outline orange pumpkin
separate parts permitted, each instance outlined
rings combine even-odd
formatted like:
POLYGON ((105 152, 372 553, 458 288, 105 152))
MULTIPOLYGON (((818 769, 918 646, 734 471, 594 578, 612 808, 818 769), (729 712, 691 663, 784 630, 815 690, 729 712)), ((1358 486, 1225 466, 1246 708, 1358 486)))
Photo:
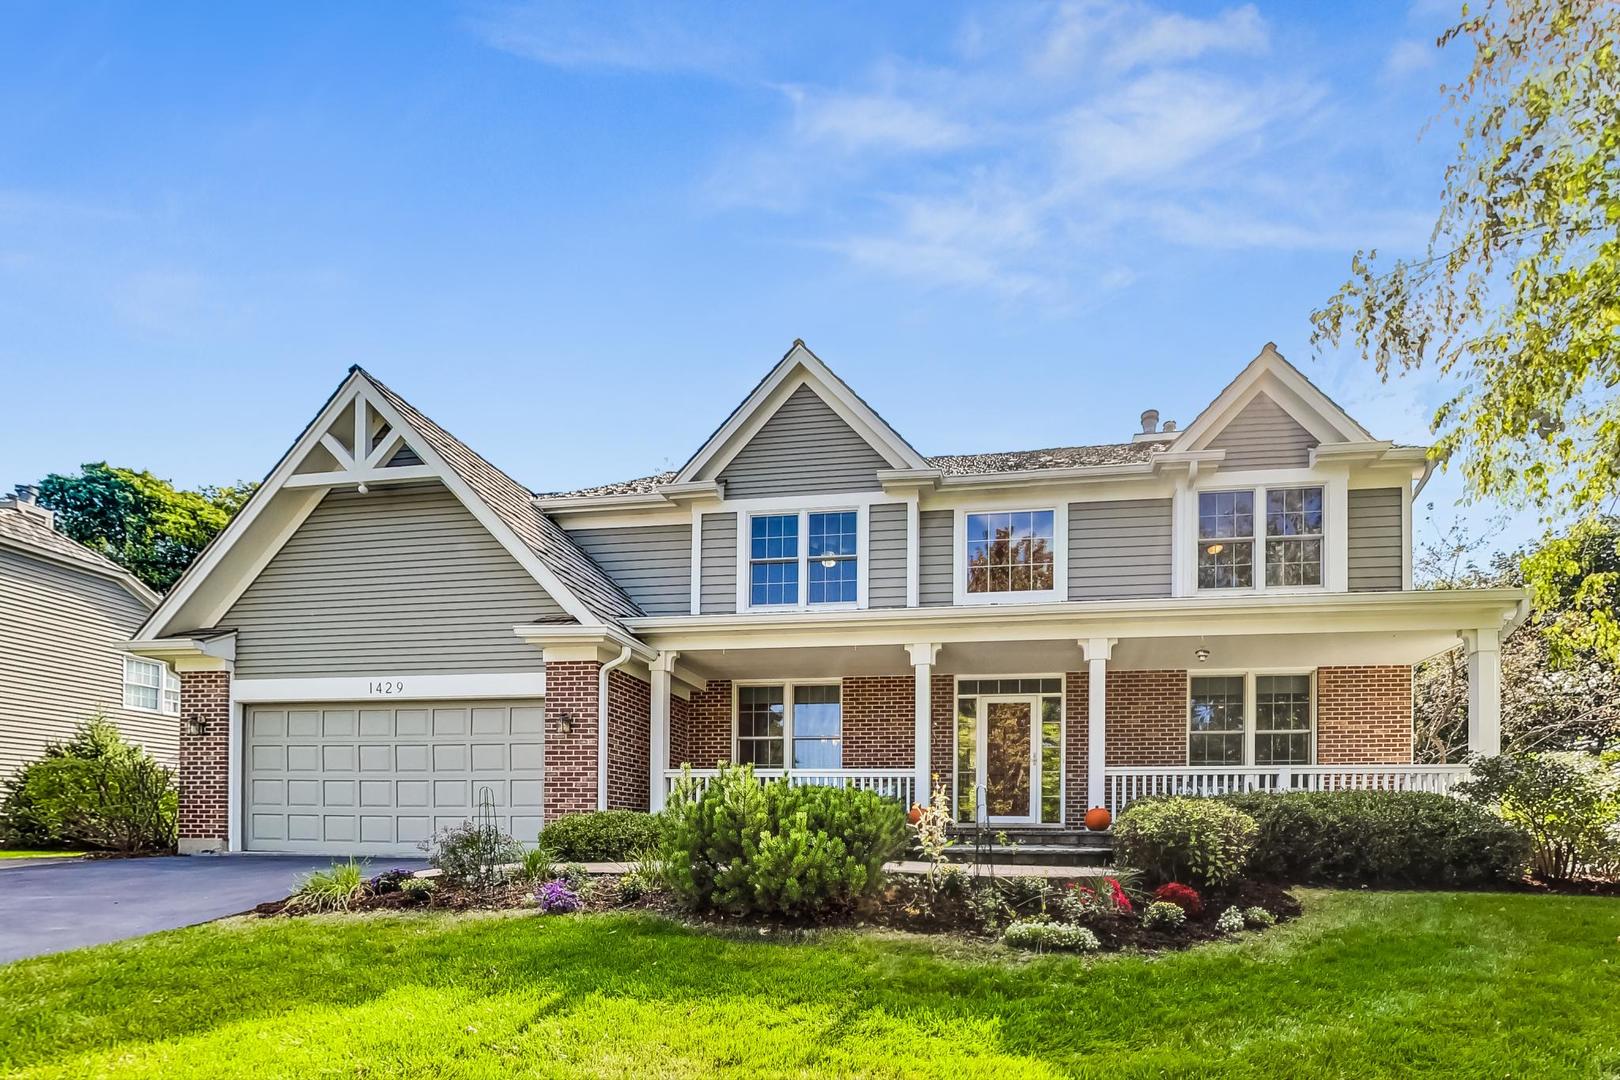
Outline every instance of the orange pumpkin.
POLYGON ((1111 813, 1105 807, 1094 807, 1087 811, 1083 820, 1087 829, 1094 831, 1105 831, 1111 823, 1111 813))
POLYGON ((920 804, 914 803, 911 807, 908 815, 909 823, 915 826, 920 822, 923 811, 920 804))

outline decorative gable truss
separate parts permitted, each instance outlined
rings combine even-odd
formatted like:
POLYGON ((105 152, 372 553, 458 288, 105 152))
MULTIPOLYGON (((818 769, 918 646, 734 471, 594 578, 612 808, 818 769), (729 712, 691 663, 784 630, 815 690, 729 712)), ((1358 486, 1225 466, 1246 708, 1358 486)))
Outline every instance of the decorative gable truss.
POLYGON ((394 426, 361 385, 345 408, 339 411, 285 481, 284 486, 291 488, 331 487, 354 484, 363 492, 369 483, 425 481, 442 479, 437 471, 424 463, 421 451, 407 440, 406 431, 394 426))

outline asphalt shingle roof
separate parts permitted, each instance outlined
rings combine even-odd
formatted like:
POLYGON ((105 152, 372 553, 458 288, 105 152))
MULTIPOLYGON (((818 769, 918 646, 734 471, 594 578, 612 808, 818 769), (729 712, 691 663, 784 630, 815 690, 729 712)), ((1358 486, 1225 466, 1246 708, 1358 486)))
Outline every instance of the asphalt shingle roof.
MULTIPOLYGON (((135 580, 125 568, 85 546, 56 531, 46 515, 15 506, 0 507, 0 539, 20 547, 31 549, 61 561, 80 566, 92 572, 121 579, 127 586, 135 580)), ((153 600, 153 594, 146 591, 137 594, 148 600, 153 600)))
POLYGON ((566 532, 533 504, 531 492, 362 369, 368 380, 475 493, 597 617, 611 623, 644 614, 628 595, 567 536, 566 532))

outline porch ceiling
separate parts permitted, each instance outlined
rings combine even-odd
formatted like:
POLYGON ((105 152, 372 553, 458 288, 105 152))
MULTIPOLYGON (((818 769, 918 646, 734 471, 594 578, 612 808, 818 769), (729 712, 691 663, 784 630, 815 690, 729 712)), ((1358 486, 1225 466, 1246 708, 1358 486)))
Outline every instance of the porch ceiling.
MULTIPOLYGON (((1109 666, 1111 670, 1309 668, 1344 665, 1412 664, 1458 645, 1457 634, 1435 631, 1199 636, 1118 639, 1109 666), (1195 655, 1200 647, 1211 650, 1208 661, 1201 665, 1195 655)), ((849 675, 909 675, 913 671, 905 648, 895 645, 777 647, 681 651, 680 667, 706 679, 827 678, 849 675)), ((1086 670, 1078 640, 952 642, 942 645, 933 670, 941 674, 978 675, 1043 674, 1086 670)))

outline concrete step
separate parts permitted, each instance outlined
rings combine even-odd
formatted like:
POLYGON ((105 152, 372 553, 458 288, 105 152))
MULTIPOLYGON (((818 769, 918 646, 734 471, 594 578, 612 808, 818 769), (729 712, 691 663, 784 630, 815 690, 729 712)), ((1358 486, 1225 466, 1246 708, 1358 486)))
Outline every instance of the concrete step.
POLYGON ((1047 847, 1064 847, 1107 850, 1112 848, 1111 834, 1107 832, 1093 832, 1088 830, 1017 828, 976 830, 968 828, 956 831, 957 846, 972 847, 983 837, 983 846, 1006 847, 1037 845, 1047 847))
POLYGON ((1049 866, 1104 867, 1112 864, 1112 849, 1059 844, 1055 845, 1023 845, 1012 847, 983 848, 976 852, 972 846, 958 845, 947 850, 946 858, 953 863, 971 864, 977 862, 1001 866, 1049 866))

